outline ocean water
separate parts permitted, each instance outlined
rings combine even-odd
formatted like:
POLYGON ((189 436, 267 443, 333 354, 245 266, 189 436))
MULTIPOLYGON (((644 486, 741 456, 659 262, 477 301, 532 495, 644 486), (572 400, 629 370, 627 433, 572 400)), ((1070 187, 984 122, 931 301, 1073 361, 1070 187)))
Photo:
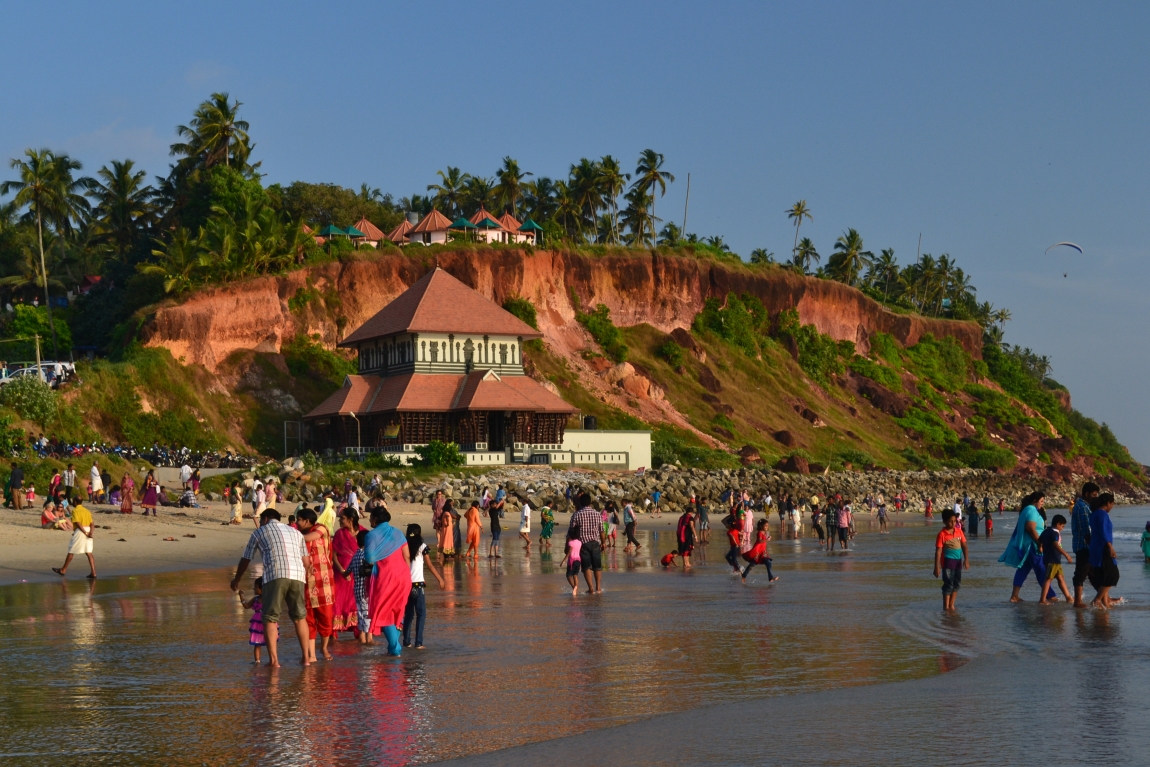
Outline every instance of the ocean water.
POLYGON ((480 764, 1010 764, 1150 764, 1150 739, 1143 733, 1150 707, 1150 565, 1144 565, 1137 544, 1150 509, 1132 508, 1114 512, 1122 579, 1115 591, 1128 601, 1110 613, 1037 605, 1038 586, 1027 584, 1025 605, 1008 604, 1011 572, 997 563, 1015 516, 996 516, 995 538, 974 540, 956 615, 944 615, 931 569, 937 522, 897 520, 887 536, 864 524, 849 553, 823 553, 810 538, 772 541, 776 584, 758 567, 745 585, 728 573, 719 539, 698 553, 694 571, 662 570, 656 558, 673 546, 671 530, 641 533, 645 546, 639 558, 608 551, 603 596, 571 598, 559 565, 562 551, 526 556, 508 539, 505 559, 447 567, 447 588, 428 587, 427 648, 393 659, 349 640, 336 644, 334 660, 306 669, 293 665, 299 647, 284 643, 279 671, 252 665, 246 630, 248 617, 227 587, 228 571, 199 571, 51 584, 23 584, 0 589, 1 762, 17 764, 416 764, 452 759, 480 764))

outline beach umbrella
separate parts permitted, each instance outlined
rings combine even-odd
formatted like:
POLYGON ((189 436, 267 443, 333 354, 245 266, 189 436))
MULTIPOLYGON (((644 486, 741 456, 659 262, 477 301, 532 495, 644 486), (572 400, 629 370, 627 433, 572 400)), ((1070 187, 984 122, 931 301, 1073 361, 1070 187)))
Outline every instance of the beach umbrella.
POLYGON ((525 232, 535 232, 536 241, 540 241, 543 233, 543 228, 532 219, 528 217, 520 227, 518 231, 525 232))
POLYGON ((318 234, 325 237, 338 236, 346 236, 347 232, 343 229, 337 226, 329 224, 329 225, 323 228, 318 234))
POLYGON ((366 237, 366 234, 353 226, 349 226, 344 232, 347 236, 354 237, 366 237))
POLYGON ((455 229, 474 229, 479 228, 474 224, 462 216, 451 224, 450 228, 455 229))

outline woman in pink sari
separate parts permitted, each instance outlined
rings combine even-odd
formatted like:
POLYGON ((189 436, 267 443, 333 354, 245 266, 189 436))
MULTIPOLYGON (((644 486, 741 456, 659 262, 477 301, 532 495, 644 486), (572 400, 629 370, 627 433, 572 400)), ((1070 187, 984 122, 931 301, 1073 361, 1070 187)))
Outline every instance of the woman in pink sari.
POLYGON ((353 580, 344 576, 352 558, 358 549, 357 536, 359 530, 358 515, 354 509, 347 508, 341 513, 339 521, 340 525, 332 540, 333 556, 332 566, 338 576, 334 579, 333 630, 333 637, 342 631, 356 631, 357 623, 357 610, 353 580))
POLYGON ((370 632, 374 635, 384 634, 387 641, 389 655, 397 656, 401 655, 400 631, 408 598, 411 591, 410 557, 406 539, 403 533, 389 524, 391 515, 384 507, 376 507, 371 516, 373 528, 365 538, 364 559, 367 564, 374 565, 372 577, 369 583, 369 602, 370 632))
POLYGON ((738 502, 738 514, 741 521, 740 548, 740 553, 744 554, 752 549, 755 544, 755 537, 753 512, 747 503, 738 502))

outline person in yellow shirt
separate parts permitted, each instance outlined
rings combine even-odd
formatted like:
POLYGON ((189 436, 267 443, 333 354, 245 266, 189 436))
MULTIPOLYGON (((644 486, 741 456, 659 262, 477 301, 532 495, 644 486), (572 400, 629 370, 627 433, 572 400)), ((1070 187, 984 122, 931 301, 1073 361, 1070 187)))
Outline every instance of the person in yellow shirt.
POLYGON ((91 512, 82 505, 78 505, 73 509, 72 516, 73 532, 68 553, 62 568, 52 568, 54 572, 62 576, 66 575, 67 568, 76 554, 86 554, 92 572, 86 578, 97 579, 96 570, 93 553, 94 521, 91 512))

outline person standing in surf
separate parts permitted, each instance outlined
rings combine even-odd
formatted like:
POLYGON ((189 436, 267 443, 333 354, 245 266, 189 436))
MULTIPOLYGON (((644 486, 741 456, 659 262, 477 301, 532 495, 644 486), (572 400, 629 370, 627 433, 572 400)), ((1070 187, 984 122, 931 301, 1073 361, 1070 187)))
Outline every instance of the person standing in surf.
POLYGON ((961 586, 962 569, 969 569, 966 537, 958 525, 955 513, 951 510, 945 510, 942 516, 944 527, 936 537, 934 577, 942 577, 943 610, 949 612, 955 610, 956 595, 961 586))
MULTIPOLYGON (((1013 589, 1010 602, 1021 602, 1020 591, 1028 575, 1033 571, 1040 588, 1046 583, 1046 571, 1040 550, 1040 537, 1045 528, 1045 520, 1040 511, 1044 503, 1045 493, 1036 491, 1021 499, 1021 509, 1016 526, 1006 549, 998 561, 1016 569, 1013 581, 1013 589)), ((1054 596, 1052 589, 1047 596, 1054 596)))
POLYGON ((1074 605, 1077 609, 1086 607, 1083 597, 1083 590, 1090 571, 1090 519, 1091 509, 1090 505, 1100 492, 1099 486, 1092 482, 1085 482, 1071 512, 1071 547, 1075 560, 1075 567, 1072 578, 1072 584, 1074 592, 1074 605))

